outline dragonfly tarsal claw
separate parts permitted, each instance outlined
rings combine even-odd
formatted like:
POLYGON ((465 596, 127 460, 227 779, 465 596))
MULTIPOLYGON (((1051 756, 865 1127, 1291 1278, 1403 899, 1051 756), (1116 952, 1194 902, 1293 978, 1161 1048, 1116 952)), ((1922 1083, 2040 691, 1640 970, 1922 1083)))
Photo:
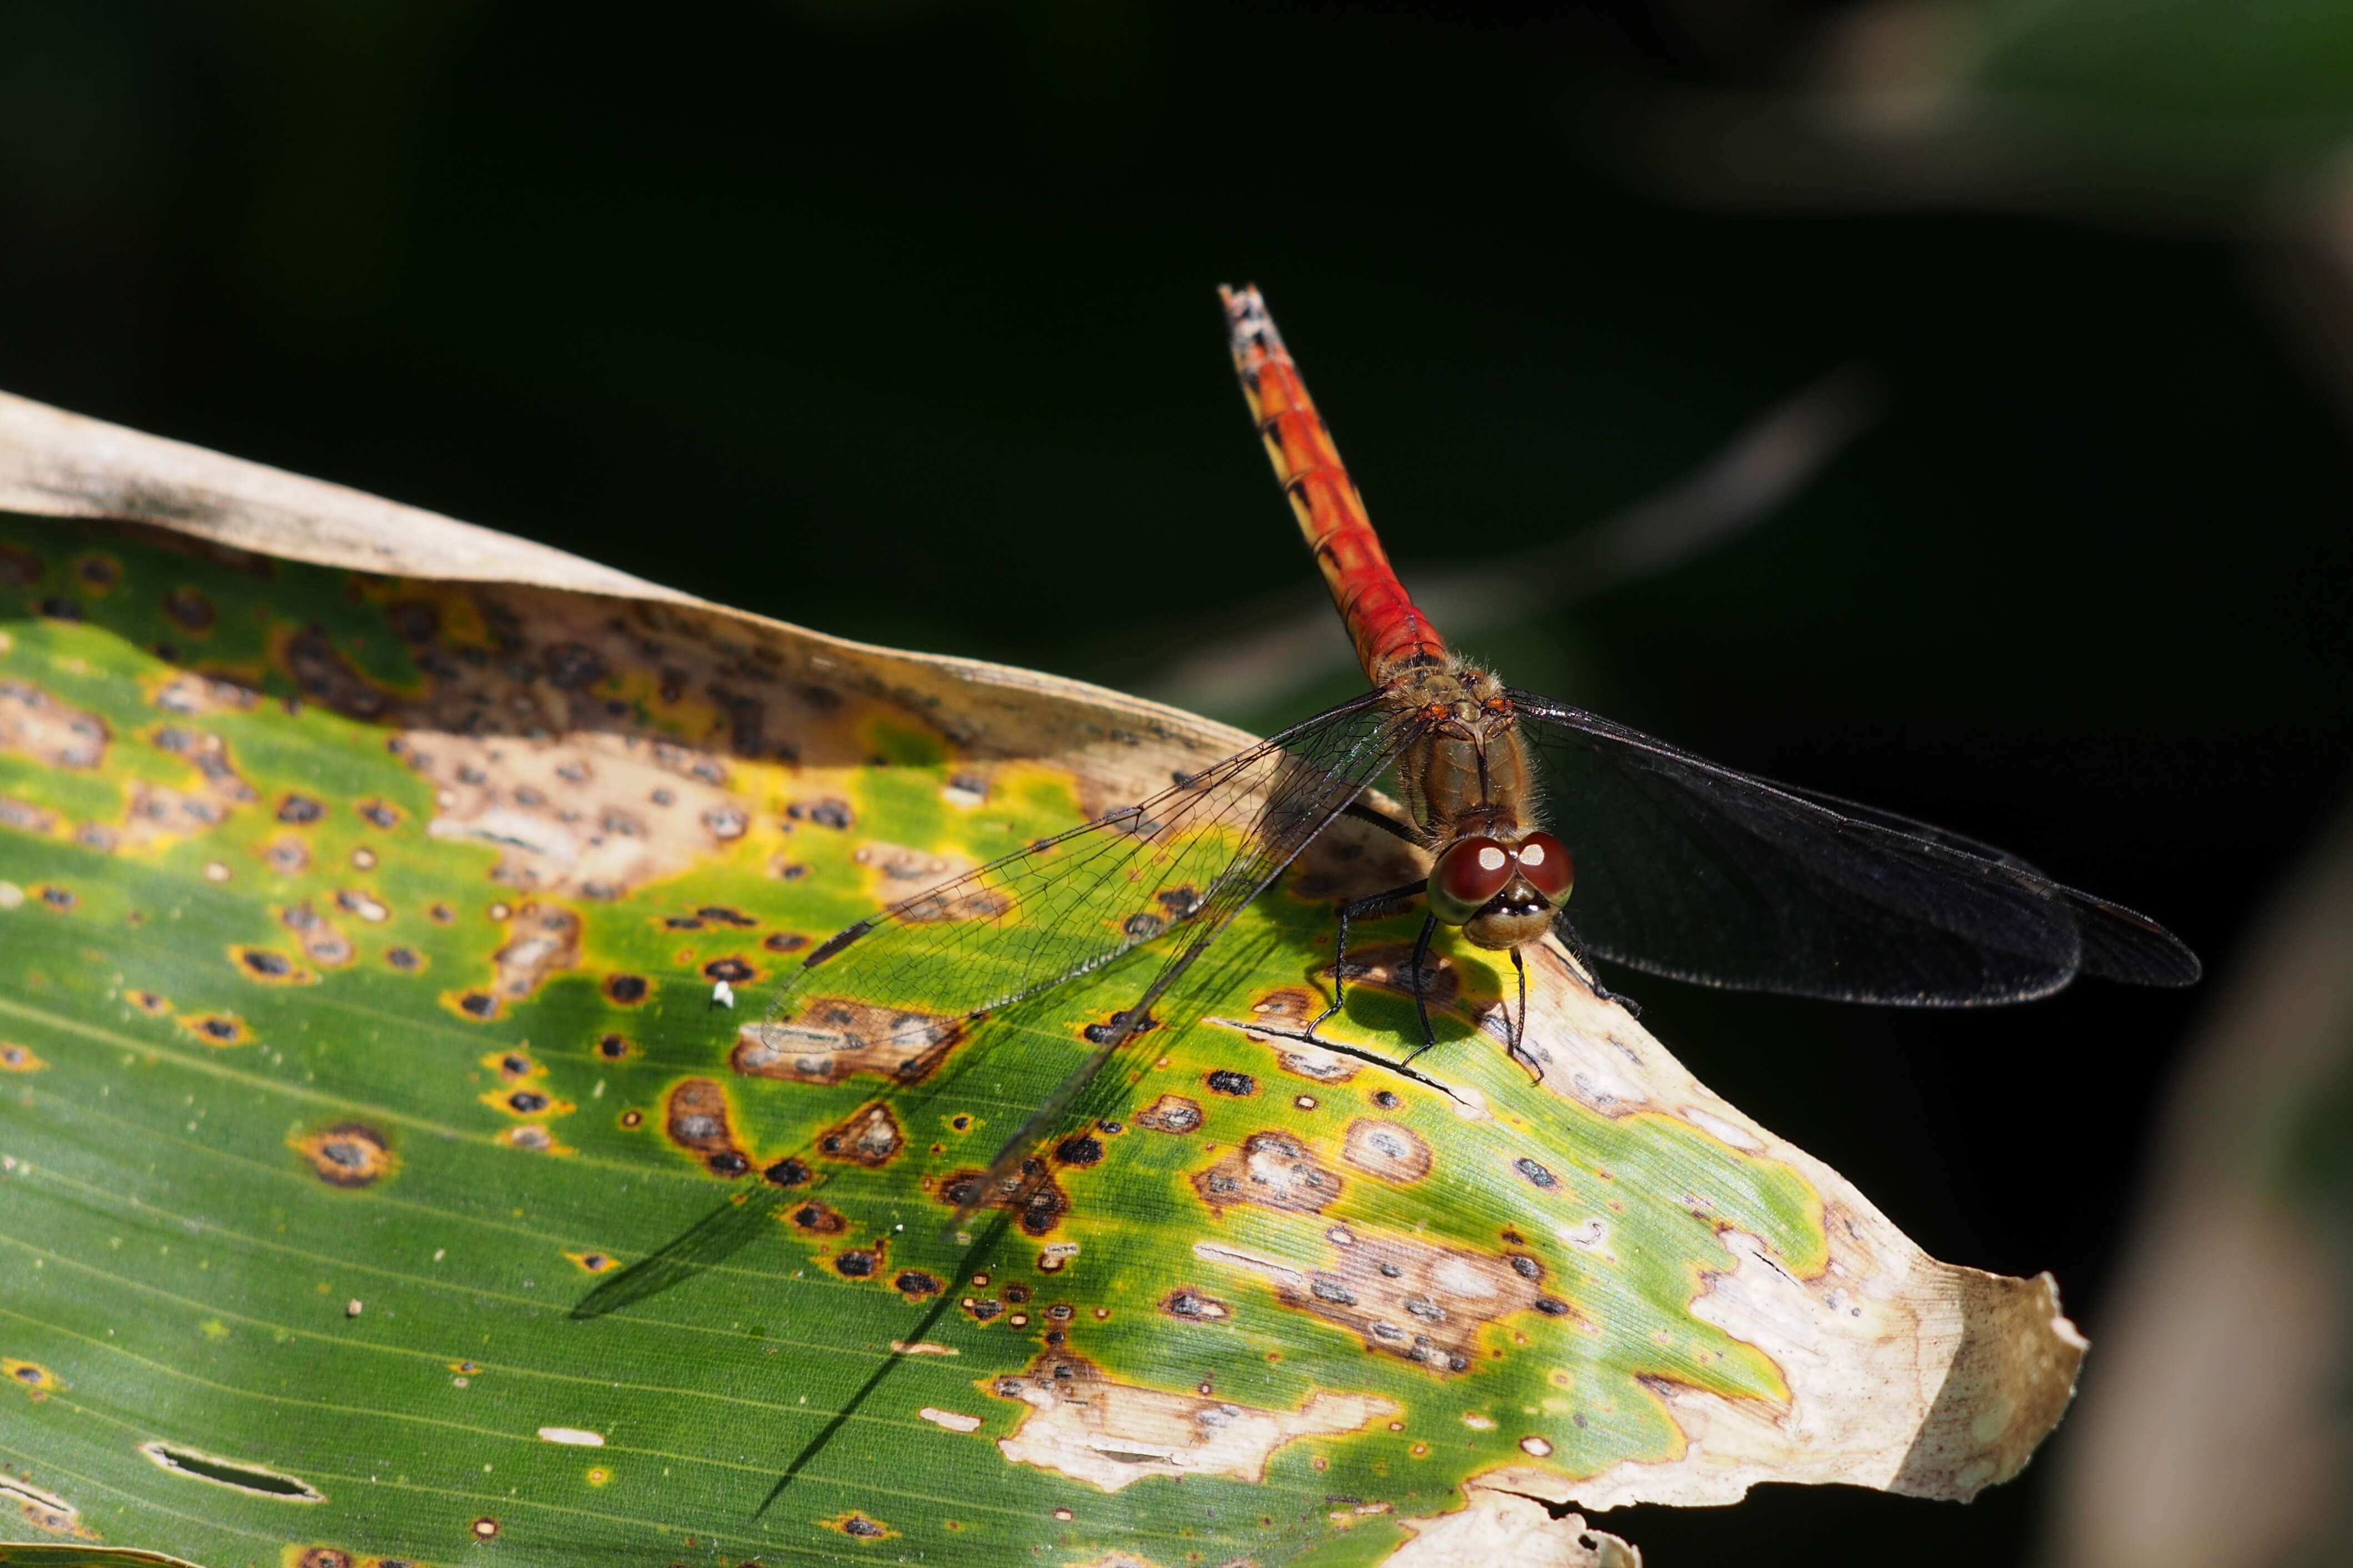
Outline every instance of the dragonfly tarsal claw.
POLYGON ((1540 1087, 1544 1080, 1543 1065, 1515 1040, 1507 1048, 1507 1053, 1512 1059, 1531 1074, 1532 1084, 1540 1087))
POLYGON ((1629 996, 1610 990, 1599 979, 1598 971, 1565 912, 1563 911, 1555 918, 1553 931, 1574 960, 1580 975, 1597 1002, 1620 1005, 1633 1018, 1639 1019, 1642 1010, 1640 1005, 1629 996))

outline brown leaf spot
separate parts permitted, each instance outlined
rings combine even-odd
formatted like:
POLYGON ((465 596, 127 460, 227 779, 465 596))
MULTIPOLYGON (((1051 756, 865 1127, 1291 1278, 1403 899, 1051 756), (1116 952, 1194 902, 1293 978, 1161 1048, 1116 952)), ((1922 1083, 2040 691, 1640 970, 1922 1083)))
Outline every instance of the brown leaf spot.
POLYGON ((309 871, 311 860, 309 846, 299 837, 291 835, 282 835, 255 847, 255 852, 272 870, 283 877, 298 877, 309 871))
MULTIPOLYGON (((551 973, 576 966, 580 958, 581 919, 575 911, 552 904, 526 901, 514 916, 508 939, 495 955, 493 990, 502 1001, 519 1001, 530 997, 551 973)), ((606 982, 608 996, 615 983, 625 977, 614 976, 606 982)))
POLYGON ((97 1532, 79 1522, 79 1510, 60 1498, 35 1487, 27 1480, 0 1479, 0 1496, 16 1501, 20 1516, 34 1528, 51 1534, 91 1540, 99 1539, 97 1532))
POLYGON ((671 1142, 682 1150, 700 1157, 707 1166, 723 1174, 741 1173, 749 1163, 734 1139, 730 1109, 723 1088, 714 1079, 698 1077, 684 1079, 673 1087, 666 1100, 665 1130, 671 1142))
POLYGON ((1360 1171, 1392 1182, 1408 1183, 1419 1180, 1430 1173, 1432 1163, 1431 1149, 1417 1134, 1398 1122, 1361 1119, 1353 1120, 1346 1130, 1343 1153, 1344 1162, 1360 1171))
POLYGON ((362 890, 345 888, 337 889, 335 896, 335 907, 343 912, 354 915, 368 923, 381 923, 390 918, 390 910, 371 894, 362 890))
POLYGON ((162 1016, 170 1012, 170 1005, 167 999, 153 992, 144 990, 132 990, 125 993, 125 999, 143 1012, 151 1016, 162 1016))
POLYGON ((0 1071, 22 1073, 40 1070, 49 1065, 27 1047, 16 1043, 0 1042, 0 1071))
POLYGON ((254 1037, 246 1022, 234 1014, 206 1013, 181 1016, 178 1021, 206 1044, 220 1047, 237 1046, 250 1042, 254 1037))
POLYGON ((1481 1329, 1514 1312, 1541 1309, 1538 1285, 1510 1259, 1473 1251, 1351 1233, 1328 1268, 1303 1273, 1289 1268, 1266 1271, 1279 1300, 1357 1333, 1366 1349, 1409 1363, 1443 1376, 1467 1372, 1479 1357, 1481 1329))
POLYGON ((316 798, 301 793, 290 792, 281 796, 274 812, 275 819, 281 824, 295 826, 307 826, 319 821, 324 815, 324 805, 316 798))
POLYGON ((564 1256, 586 1273, 598 1274, 607 1272, 618 1267, 618 1262, 612 1255, 600 1251, 565 1252, 564 1256))
POLYGON ((167 711, 189 717, 216 712, 244 712, 252 710, 259 703, 259 692, 235 678, 208 676, 189 670, 175 670, 151 692, 152 703, 167 711))
POLYGON ((817 1151, 825 1156, 871 1169, 885 1165, 903 1150, 904 1141, 902 1130, 886 1105, 878 1102, 860 1109, 834 1127, 820 1134, 816 1142, 817 1151))
POLYGON ((1222 1477, 1259 1484, 1273 1452, 1299 1437, 1352 1433, 1398 1408, 1392 1401, 1374 1396, 1319 1391, 1295 1411, 1245 1406, 1216 1396, 1174 1393, 1115 1382, 1094 1364, 1065 1352, 1050 1349, 1021 1373, 996 1379, 990 1392, 1029 1406, 1018 1426, 997 1445, 1007 1458, 1085 1481, 1109 1493, 1149 1477, 1222 1477))
POLYGON ((1164 1093, 1151 1105, 1134 1118, 1137 1125, 1160 1132, 1179 1135, 1190 1133, 1202 1126, 1203 1110, 1198 1102, 1187 1098, 1164 1093))
POLYGON ((852 862, 868 869, 868 889, 877 901, 895 906, 898 918, 907 922, 939 922, 997 919, 1011 911, 1011 898, 1000 890, 976 885, 944 888, 975 868, 977 863, 962 855, 933 853, 885 843, 869 841, 852 853, 852 862))
POLYGON ((1025 1160, 1021 1168, 990 1180, 987 1172, 969 1169, 956 1171, 941 1183, 936 1194, 940 1201, 958 1209, 1000 1209, 1015 1214, 1019 1229, 1032 1237, 1045 1237, 1057 1228, 1070 1206, 1069 1200, 1043 1160, 1025 1160))
POLYGON ((724 982, 733 986, 743 986, 757 978, 758 970, 740 957, 730 955, 704 963, 702 972, 705 977, 714 982, 724 982))
POLYGON ((325 1546, 312 1546, 302 1550, 295 1559, 295 1568, 357 1568, 357 1562, 350 1553, 340 1549, 325 1546))
POLYGON ((442 622, 439 605, 430 599, 397 599, 387 602, 384 606, 386 618, 400 639, 410 644, 431 643, 440 633, 442 622))
POLYGON ((644 977, 628 973, 617 973, 607 976, 603 984, 603 993, 607 1000, 618 1005, 633 1006, 643 1003, 650 993, 650 984, 644 977))
POLYGON ((95 713, 74 708, 28 682, 0 679, 0 752, 25 754, 47 768, 82 771, 100 767, 111 735, 104 721, 95 713))
POLYGON ((708 753, 633 732, 607 730, 602 713, 593 727, 576 726, 570 710, 589 700, 586 693, 508 688, 501 698, 527 736, 450 732, 477 724, 471 707, 454 692, 440 700, 448 717, 437 727, 423 711, 408 716, 417 726, 400 736, 400 751, 435 790, 436 812, 427 830, 434 837, 490 847, 500 855, 491 877, 506 886, 547 896, 614 899, 690 870, 708 859, 715 847, 741 836, 749 819, 745 804, 724 788, 728 770, 708 753), (641 807, 649 799, 667 807, 651 813, 641 807))
POLYGON ((168 618, 185 634, 200 637, 209 634, 217 617, 213 605, 206 595, 192 586, 181 585, 167 591, 162 601, 162 608, 168 618))
POLYGON ((1354 1059, 1311 1045, 1284 1045, 1276 1053, 1277 1065, 1284 1072, 1324 1085, 1336 1085, 1348 1082, 1357 1075, 1361 1066, 1354 1059))
POLYGON ((55 812, 15 797, 0 796, 0 826, 27 833, 46 835, 55 830, 59 819, 55 812))
POLYGON ((384 1135, 373 1127, 358 1121, 347 1121, 290 1140, 290 1146, 302 1155, 320 1180, 339 1188, 358 1189, 371 1186, 393 1170, 396 1163, 384 1135))
POLYGON ((1082 1133, 1064 1138, 1056 1147, 1054 1156, 1058 1163, 1067 1166, 1090 1167, 1101 1162, 1104 1155, 1104 1147, 1101 1140, 1090 1134, 1082 1133))
POLYGON ((313 984, 318 977, 315 973, 300 966, 284 955, 270 950, 234 943, 227 951, 233 963, 248 977, 266 984, 290 985, 313 984))
POLYGON ((280 923, 295 937, 306 958, 324 967, 338 967, 351 963, 356 952, 352 943, 334 924, 318 913, 310 900, 282 908, 279 913, 280 923))
POLYGON ((901 1272, 893 1281, 894 1289, 913 1300, 921 1300, 939 1293, 944 1288, 944 1281, 925 1271, 908 1269, 901 1272))
POLYGON ((467 1019, 478 1022, 494 1020, 501 1011, 498 998, 486 990, 444 991, 439 998, 442 1005, 467 1019))
POLYGON ((881 1541, 897 1536, 899 1532, 861 1511, 852 1511, 816 1521, 822 1527, 859 1541, 881 1541))
POLYGON ((1211 1166, 1193 1176, 1194 1189, 1213 1213, 1221 1216, 1227 1208, 1246 1204, 1292 1213, 1320 1213, 1340 1197, 1344 1185, 1340 1176, 1321 1165, 1303 1142, 1283 1131, 1265 1131, 1253 1133, 1211 1166))
POLYGON ((174 839, 206 832, 220 826, 232 811, 259 800, 259 792, 237 772, 223 736, 168 722, 153 730, 147 738, 157 748, 188 764, 197 777, 194 794, 142 780, 133 781, 121 831, 122 847, 136 849, 158 848, 174 839))
POLYGON ((1303 1029, 1323 1008, 1322 999, 1304 986, 1283 986, 1266 992, 1251 1004, 1252 1021, 1263 1023, 1271 1027, 1290 1030, 1303 1029))
POLYGON ((822 1236, 839 1235, 846 1231, 849 1222, 840 1213, 821 1203, 810 1202, 797 1206, 788 1212, 785 1217, 795 1228, 806 1234, 822 1236))
POLYGON ((797 801, 787 804, 785 814, 787 819, 838 830, 846 830, 854 824, 855 816, 850 804, 837 797, 824 797, 809 801, 797 801))
POLYGON ((1231 1309, 1228 1304, 1190 1287, 1179 1287, 1165 1295, 1160 1301, 1160 1310, 1167 1315, 1187 1321, 1219 1322, 1231 1319, 1231 1309))
POLYGON ((68 1385, 43 1365, 33 1362, 10 1358, 0 1358, 0 1376, 22 1390, 35 1402, 46 1399, 50 1393, 63 1390, 68 1385))
POLYGON ((280 661, 303 697, 346 717, 371 721, 385 714, 393 706, 391 699, 353 667, 322 627, 309 626, 285 638, 280 647, 280 661))
POLYGON ((509 1114, 519 1117, 543 1119, 568 1114, 576 1109, 571 1102, 552 1097, 541 1085, 520 1085, 491 1090, 480 1097, 483 1102, 509 1114))
POLYGON ((965 1035, 962 1021, 929 1014, 879 1007, 842 997, 812 997, 791 1020, 742 1026, 730 1061, 738 1073, 818 1085, 836 1084, 863 1071, 904 1085, 925 1079, 965 1035))

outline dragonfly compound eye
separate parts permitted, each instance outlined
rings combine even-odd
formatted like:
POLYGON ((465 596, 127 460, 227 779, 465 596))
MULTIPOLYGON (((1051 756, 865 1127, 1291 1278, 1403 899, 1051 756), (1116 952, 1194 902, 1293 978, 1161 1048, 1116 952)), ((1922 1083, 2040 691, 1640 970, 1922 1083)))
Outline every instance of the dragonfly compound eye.
POLYGON ((1460 838, 1444 851, 1434 868, 1430 886, 1432 910, 1448 922, 1460 924, 1502 891, 1514 875, 1515 864, 1511 851, 1493 837, 1475 836, 1460 838))
POLYGON ((1573 886, 1575 874, 1574 861, 1564 843, 1549 833, 1539 832, 1529 835, 1519 846, 1516 852, 1518 870, 1548 901, 1557 904, 1567 899, 1573 886))

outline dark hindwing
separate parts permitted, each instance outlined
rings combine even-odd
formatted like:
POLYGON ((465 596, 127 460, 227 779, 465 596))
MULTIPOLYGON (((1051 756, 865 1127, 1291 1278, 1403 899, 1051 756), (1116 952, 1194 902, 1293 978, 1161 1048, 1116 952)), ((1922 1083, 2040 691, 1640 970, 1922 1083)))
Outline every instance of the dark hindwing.
POLYGON ((1577 931, 1596 954, 1652 973, 1706 984, 1883 1004, 1943 1006, 2020 1001, 2058 991, 2080 972, 2145 984, 2188 984, 2200 972, 2189 950, 2145 916, 2058 884, 2022 861, 1974 840, 1896 816, 1746 776, 1580 710, 1513 691, 1540 760, 1546 792, 1577 868, 1570 911, 1577 931))
POLYGON ((2185 986, 2198 982, 2203 965, 2187 945, 2149 917, 2129 908, 2055 881, 2014 855, 1966 836, 1888 811, 1798 786, 1773 786, 1848 817, 1927 841, 1982 860, 2016 868, 2042 880, 2074 912, 2083 942, 2080 973, 2123 983, 2164 986, 2185 986))
POLYGON ((1371 781, 1419 727, 1419 715, 1400 715, 1370 692, 1235 754, 1145 801, 1040 841, 867 917, 819 946, 773 997, 759 1033, 767 1049, 806 1058, 889 1041, 920 1053, 959 1023, 1018 1005, 1185 926, 1211 931, 1223 924, 1371 781), (856 1009, 811 1009, 817 998, 853 999, 856 1009))

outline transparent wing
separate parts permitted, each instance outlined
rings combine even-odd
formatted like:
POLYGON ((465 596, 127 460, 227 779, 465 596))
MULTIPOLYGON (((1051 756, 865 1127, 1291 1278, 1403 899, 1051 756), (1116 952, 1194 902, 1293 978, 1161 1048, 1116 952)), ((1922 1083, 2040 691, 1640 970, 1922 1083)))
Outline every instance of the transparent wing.
POLYGON ((2202 964, 2185 944, 2151 918, 2127 907, 2057 882, 2015 855, 1958 833, 1882 809, 1799 786, 1772 785, 1841 815, 2024 872, 2041 880, 2075 913, 2083 943, 2079 970, 2083 973, 2129 984, 2176 986, 2192 984, 2202 975, 2202 964))
POLYGON ((860 921, 817 947, 772 998, 760 1034, 767 1050, 805 1058, 882 1045, 920 1052, 946 1038, 962 1022, 1018 1005, 1189 923, 1221 924, 1381 771, 1420 721, 1398 715, 1369 693, 1226 759, 1155 796, 1030 846, 860 921))
MULTIPOLYGON (((1020 1153, 1060 1119, 1226 924, 1368 784, 1423 726, 1419 715, 1397 715, 1369 693, 1237 754, 1151 799, 1061 834, 860 921, 818 947, 772 1002, 760 1031, 766 1048, 808 1058, 881 1044, 889 1050, 860 1064, 912 1084, 922 1072, 895 1070, 891 1056, 902 1051, 911 1068, 967 1021, 1016 1006, 1173 931, 1182 939, 1133 1005, 1090 1035, 1098 1045, 1016 1131, 974 1194, 986 1198, 1018 1167, 1020 1153)), ((696 1277, 765 1234, 778 1208, 806 1200, 829 1175, 816 1161, 781 1160, 656 1252, 594 1287, 571 1311, 579 1320, 618 1311, 696 1277)))
POLYGON ((1559 826, 1577 866, 1569 914, 1583 942, 1599 955, 1656 973, 1707 984, 1894 1005, 1968 1005, 2023 1000, 2057 991, 2081 972, 2138 984, 2179 985, 2196 980, 2200 966, 2183 944, 2145 916, 2054 882, 2030 865, 1982 843, 1896 816, 1743 775, 1586 711, 1514 691, 1539 757, 1559 826))

